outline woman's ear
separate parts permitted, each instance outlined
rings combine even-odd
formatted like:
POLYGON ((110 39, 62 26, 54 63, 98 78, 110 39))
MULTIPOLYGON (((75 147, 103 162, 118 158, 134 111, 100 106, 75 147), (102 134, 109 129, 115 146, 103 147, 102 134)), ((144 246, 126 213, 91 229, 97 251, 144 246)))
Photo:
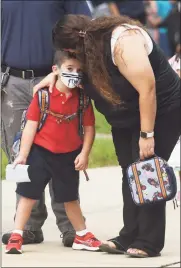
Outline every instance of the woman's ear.
POLYGON ((52 68, 53 73, 57 75, 59 74, 59 69, 57 65, 53 65, 52 68))

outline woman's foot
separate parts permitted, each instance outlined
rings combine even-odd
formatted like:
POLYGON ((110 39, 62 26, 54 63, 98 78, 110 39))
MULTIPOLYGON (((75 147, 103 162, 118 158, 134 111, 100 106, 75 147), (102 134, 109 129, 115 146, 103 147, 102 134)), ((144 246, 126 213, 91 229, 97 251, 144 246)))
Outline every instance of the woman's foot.
POLYGON ((147 253, 144 251, 139 249, 133 248, 129 248, 126 253, 130 254, 129 255, 141 257, 149 257, 147 253))
POLYGON ((111 254, 124 254, 125 252, 125 250, 123 248, 118 242, 114 241, 115 242, 111 241, 103 241, 99 248, 101 251, 111 254))
POLYGON ((102 241, 102 244, 106 245, 114 249, 116 249, 116 246, 113 242, 109 241, 102 241))

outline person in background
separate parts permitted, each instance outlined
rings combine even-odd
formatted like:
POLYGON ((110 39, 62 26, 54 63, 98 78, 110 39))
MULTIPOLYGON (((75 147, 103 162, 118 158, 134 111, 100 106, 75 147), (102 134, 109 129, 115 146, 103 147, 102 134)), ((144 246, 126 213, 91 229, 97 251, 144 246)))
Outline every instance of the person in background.
POLYGON ((146 14, 144 1, 140 0, 140 1, 127 0, 123 0, 121 1, 109 1, 111 2, 110 7, 111 10, 111 14, 116 16, 122 14, 120 15, 125 15, 131 18, 140 21, 144 26, 146 23, 146 14))
MULTIPOLYGON (((2 147, 8 158, 9 162, 12 162, 11 154, 11 150, 15 134, 20 130, 21 118, 23 112, 29 105, 32 99, 33 91, 33 87, 45 76, 51 71, 53 56, 52 35, 52 29, 57 20, 66 14, 82 14, 91 16, 88 6, 86 1, 58 1, 54 0, 38 1, 17 1, 3 0, 1 4, 2 15, 1 36, 1 75, 2 79, 1 84, 2 107, 1 134, 2 147)), ((23 244, 40 243, 44 240, 42 231, 41 229, 47 217, 47 210, 45 204, 44 193, 39 201, 35 204, 28 222, 25 227, 23 234, 23 244)), ((52 184, 49 182, 52 208, 56 217, 56 223, 63 237, 63 245, 71 247, 75 236, 75 232, 65 213, 64 205, 56 202, 52 190, 52 184)), ((6 245, 10 237, 11 233, 5 233, 2 238, 2 242, 6 245)), ((17 204, 19 200, 19 196, 17 194, 17 204)))
MULTIPOLYGON (((170 46, 169 41, 168 32, 167 28, 166 28, 162 26, 158 25, 159 29, 159 45, 164 52, 168 59, 169 58, 170 58, 172 54, 171 49, 170 51, 170 46)), ((163 20, 168 16, 172 9, 172 5, 170 1, 169 0, 165 0, 163 1, 155 1, 157 9, 157 16, 161 18, 163 20)))
POLYGON ((131 18, 138 20, 143 24, 147 23, 146 22, 146 15, 144 1, 131 1, 133 0, 113 1, 109 0, 109 1, 94 0, 92 1, 88 1, 90 4, 92 8, 92 13, 94 18, 96 18, 102 16, 108 16, 115 15, 113 16, 125 15, 129 16, 131 18))
POLYGON ((159 42, 159 33, 158 29, 151 24, 149 20, 149 18, 154 19, 156 16, 157 18, 157 9, 156 2, 151 0, 147 0, 145 6, 147 17, 146 27, 150 35, 154 40, 156 43, 157 45, 159 42))
POLYGON ((173 6, 172 10, 170 11, 168 15, 164 20, 160 17, 157 16, 157 17, 148 16, 148 20, 151 24, 154 27, 158 27, 158 26, 167 28, 168 33, 168 37, 171 53, 170 57, 176 53, 181 53, 179 52, 180 50, 180 2, 171 0, 171 2, 173 6))
POLYGON ((110 16, 111 14, 110 6, 109 2, 111 1, 92 0, 94 1, 87 1, 92 14, 92 17, 95 18, 102 16, 110 16))
POLYGON ((97 18, 103 16, 119 15, 120 14, 117 6, 115 2, 108 0, 109 1, 99 0, 95 0, 91 1, 88 1, 90 8, 91 9, 93 18, 97 18))

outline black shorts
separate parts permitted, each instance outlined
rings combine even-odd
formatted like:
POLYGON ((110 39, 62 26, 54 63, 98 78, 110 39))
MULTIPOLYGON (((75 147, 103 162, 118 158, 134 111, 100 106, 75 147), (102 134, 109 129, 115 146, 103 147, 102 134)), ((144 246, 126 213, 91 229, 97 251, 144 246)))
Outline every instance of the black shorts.
POLYGON ((78 200, 79 180, 79 172, 75 170, 75 166, 74 162, 76 157, 80 153, 81 149, 74 151, 69 153, 55 154, 37 145, 33 145, 30 153, 27 160, 27 165, 29 165, 28 172, 31 182, 19 183, 17 186, 16 192, 21 196, 36 200, 40 199, 48 182, 52 179, 52 186, 54 193, 55 201, 60 203, 73 201, 78 200))

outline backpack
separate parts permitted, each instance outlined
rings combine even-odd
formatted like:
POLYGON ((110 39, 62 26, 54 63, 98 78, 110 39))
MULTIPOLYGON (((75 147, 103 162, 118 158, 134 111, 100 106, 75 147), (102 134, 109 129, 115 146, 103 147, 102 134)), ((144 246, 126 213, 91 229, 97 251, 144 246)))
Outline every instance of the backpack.
MULTIPOLYGON (((78 132, 80 137, 83 138, 83 133, 84 135, 83 128, 83 114, 85 110, 86 110, 90 103, 90 99, 89 97, 85 95, 84 91, 81 89, 79 89, 79 104, 77 112, 71 115, 65 116, 64 115, 64 120, 66 121, 70 121, 74 119, 74 118, 78 116, 79 121, 78 132)), ((47 118, 48 114, 52 113, 48 110, 50 102, 49 97, 49 92, 47 88, 45 88, 38 91, 38 103, 41 111, 39 124, 37 130, 38 133, 43 127, 47 118)), ((16 134, 13 142, 12 151, 12 159, 14 160, 17 156, 19 152, 22 134, 23 131, 27 121, 26 117, 28 108, 24 110, 22 114, 21 121, 20 131, 16 134)))

